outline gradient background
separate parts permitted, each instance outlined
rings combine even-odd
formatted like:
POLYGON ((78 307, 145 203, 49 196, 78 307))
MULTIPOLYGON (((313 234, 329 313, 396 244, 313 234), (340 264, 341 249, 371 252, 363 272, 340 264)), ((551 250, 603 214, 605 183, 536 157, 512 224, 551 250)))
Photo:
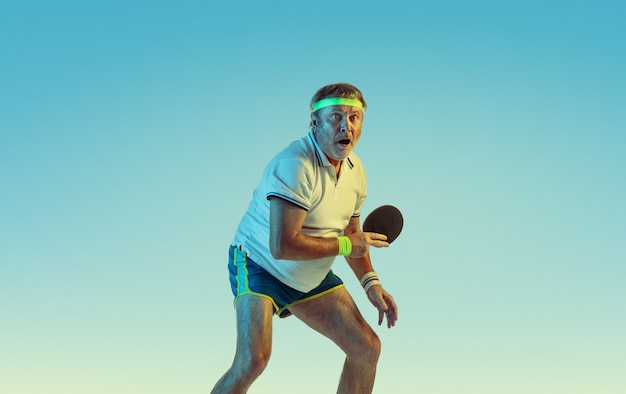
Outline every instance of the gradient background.
MULTIPOLYGON (((626 7, 622 1, 387 2, 377 5, 360 2, 193 2, 106 1, 2 2, 0 19, 0 392, 10 394, 207 393, 230 364, 235 350, 235 323, 226 267, 227 247, 266 162, 279 150, 307 133, 309 99, 319 86, 346 80, 361 88, 369 104, 358 153, 367 167, 370 193, 364 212, 390 202, 403 210, 406 224, 403 234, 389 249, 372 251, 376 269, 401 308, 396 328, 375 327, 384 344, 375 390, 379 393, 478 394, 622 394, 626 392, 626 92, 626 7)), ((275 321, 274 356, 250 393, 335 393, 344 355, 328 341, 292 318, 275 321)), ((375 325, 377 316, 342 259, 334 264, 368 320, 375 325)))

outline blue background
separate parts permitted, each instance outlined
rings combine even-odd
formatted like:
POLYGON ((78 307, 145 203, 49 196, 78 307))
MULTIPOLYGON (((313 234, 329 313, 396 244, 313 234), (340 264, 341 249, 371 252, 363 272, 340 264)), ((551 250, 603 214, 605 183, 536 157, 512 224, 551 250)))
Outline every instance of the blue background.
MULTIPOLYGON (((226 268, 227 248, 264 165, 278 150, 307 133, 309 99, 319 86, 344 80, 360 87, 369 104, 358 152, 368 170, 369 192, 365 213, 390 202, 405 213, 405 231, 390 249, 372 251, 376 269, 401 308, 396 328, 375 327, 384 344, 374 392, 446 394, 622 394, 626 388, 626 289, 626 154, 625 3, 614 1, 434 2, 322 2, 176 2, 108 1, 4 2, 0 11, 0 392, 14 394, 207 393, 230 364, 235 348, 235 322, 226 268)), ((334 393, 344 358, 340 350, 295 319, 275 320, 274 351, 268 368, 249 392, 334 393)), ((377 315, 343 260, 334 263, 368 320, 375 326, 377 315)))

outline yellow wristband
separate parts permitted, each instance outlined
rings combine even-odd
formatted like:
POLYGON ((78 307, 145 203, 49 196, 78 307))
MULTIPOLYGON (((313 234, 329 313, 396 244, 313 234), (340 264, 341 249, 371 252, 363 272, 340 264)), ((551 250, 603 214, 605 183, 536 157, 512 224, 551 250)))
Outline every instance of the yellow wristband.
POLYGON ((338 238, 339 250, 338 254, 342 256, 348 256, 351 254, 352 250, 352 245, 350 239, 346 236, 341 236, 339 237, 338 238))

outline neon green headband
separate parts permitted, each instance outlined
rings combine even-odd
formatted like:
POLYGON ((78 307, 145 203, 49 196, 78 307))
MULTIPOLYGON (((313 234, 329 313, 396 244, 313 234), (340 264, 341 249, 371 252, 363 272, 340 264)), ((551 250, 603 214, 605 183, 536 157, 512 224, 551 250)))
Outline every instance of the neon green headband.
POLYGON ((310 112, 314 112, 318 110, 329 106, 340 105, 344 105, 353 106, 359 108, 363 110, 363 105, 361 101, 356 99, 348 98, 340 98, 328 98, 320 100, 314 103, 310 112))

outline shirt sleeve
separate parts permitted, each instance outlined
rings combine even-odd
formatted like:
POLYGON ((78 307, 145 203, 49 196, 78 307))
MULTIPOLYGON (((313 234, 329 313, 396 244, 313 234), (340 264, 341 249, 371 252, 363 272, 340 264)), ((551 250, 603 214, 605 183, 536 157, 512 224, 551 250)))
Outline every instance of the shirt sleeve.
POLYGON ((312 181, 311 176, 303 162, 297 158, 282 158, 273 160, 268 165, 264 174, 265 194, 268 199, 273 196, 278 197, 293 203, 308 211, 311 207, 312 187, 312 181))

